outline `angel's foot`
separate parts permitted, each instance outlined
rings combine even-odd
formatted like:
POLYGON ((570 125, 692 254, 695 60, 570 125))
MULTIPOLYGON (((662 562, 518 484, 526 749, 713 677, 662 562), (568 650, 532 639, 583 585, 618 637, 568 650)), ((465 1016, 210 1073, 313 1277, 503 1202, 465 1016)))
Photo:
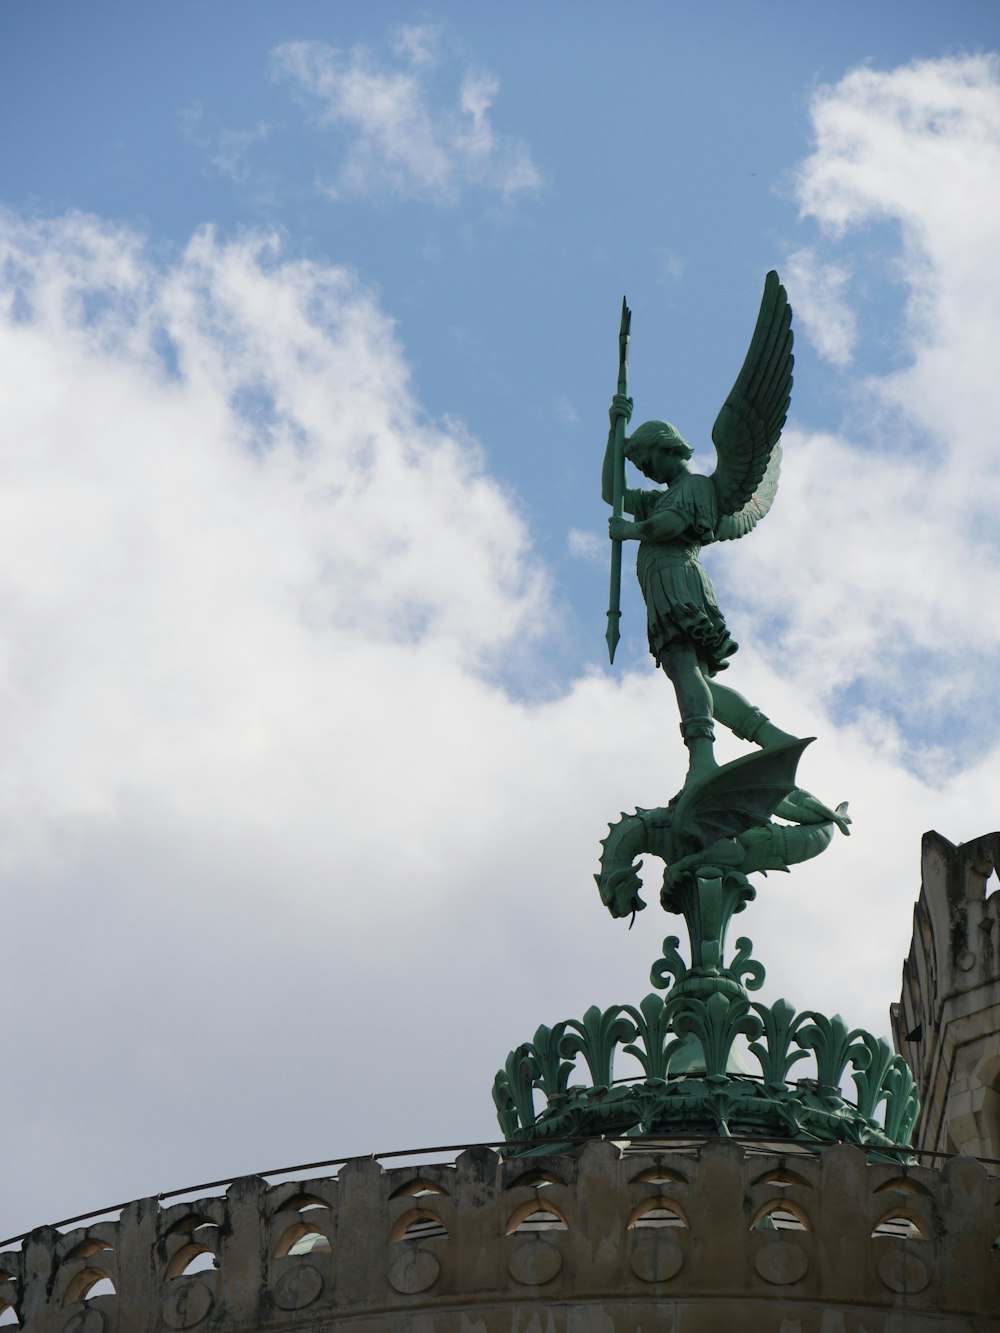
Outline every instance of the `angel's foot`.
POLYGON ((750 742, 767 750, 799 739, 777 727, 762 711, 751 704, 737 691, 713 679, 710 683, 714 714, 715 718, 739 738, 750 742))
POLYGON ((734 734, 757 745, 763 749, 771 749, 777 746, 794 742, 799 738, 778 728, 761 710, 751 707, 740 721, 740 728, 733 727, 734 734))

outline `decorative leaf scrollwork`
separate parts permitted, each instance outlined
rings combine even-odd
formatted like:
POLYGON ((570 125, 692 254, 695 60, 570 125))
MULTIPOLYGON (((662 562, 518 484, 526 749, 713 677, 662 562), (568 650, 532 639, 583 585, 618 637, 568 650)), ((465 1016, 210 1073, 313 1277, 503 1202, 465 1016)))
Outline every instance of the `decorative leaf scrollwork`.
POLYGON ((532 1094, 535 1081, 539 1075, 539 1067, 532 1045, 523 1043, 508 1054, 503 1071, 497 1075, 498 1082, 503 1076, 515 1112, 522 1128, 529 1129, 536 1121, 532 1094))
POLYGON ((763 1029, 759 1018, 751 1013, 748 1001, 727 996, 720 992, 715 992, 706 1000, 678 996, 678 1001, 669 1002, 674 1030, 680 1034, 694 1036, 702 1046, 706 1068, 706 1077, 709 1081, 725 1079, 730 1053, 736 1037, 742 1034, 754 1039, 760 1036, 763 1029))
POLYGON ((618 1044, 631 1041, 636 1035, 635 1025, 626 1017, 622 1016, 623 1006, 615 1006, 603 1012, 596 1006, 591 1006, 586 1012, 582 1021, 568 1020, 565 1026, 567 1030, 561 1042, 561 1055, 572 1059, 578 1054, 582 1054, 590 1072, 595 1088, 609 1088, 613 1081, 613 1065, 615 1049, 618 1044))
POLYGON ((753 944, 749 937, 739 937, 736 942, 737 952, 726 970, 729 975, 748 990, 754 992, 762 988, 765 977, 765 970, 762 964, 751 957, 753 944))
POLYGON ((843 1018, 837 1013, 831 1019, 814 1011, 809 1011, 802 1016, 805 1021, 795 1034, 795 1040, 800 1047, 814 1052, 817 1066, 817 1083, 833 1090, 839 1089, 841 1079, 849 1062, 853 1063, 856 1052, 855 1039, 864 1035, 859 1029, 849 1030, 843 1018))
POLYGON ((895 1056, 884 1076, 883 1083, 887 1093, 884 1127, 886 1134, 892 1141, 908 1146, 920 1105, 915 1082, 909 1067, 901 1056, 895 1056))
POLYGON ((624 1052, 636 1056, 648 1080, 666 1080, 671 1053, 680 1043, 676 1041, 667 1042, 671 1035, 670 1012, 663 998, 655 994, 649 994, 641 1001, 638 1010, 631 1006, 626 1006, 624 1010, 634 1022, 640 1045, 634 1043, 623 1046, 624 1052))
POLYGON ((786 999, 779 999, 771 1007, 754 1003, 752 1007, 761 1020, 764 1043, 754 1041, 750 1043, 749 1050, 759 1061, 765 1085, 768 1089, 783 1089, 792 1066, 798 1061, 806 1058, 807 1052, 801 1049, 793 1052, 790 1048, 797 1028, 808 1015, 798 1016, 794 1008, 786 999))
POLYGON ((892 1048, 884 1038, 877 1038, 865 1031, 860 1031, 860 1041, 853 1046, 854 1053, 851 1062, 855 1070, 852 1077, 857 1089, 857 1108, 864 1118, 871 1121, 879 1104, 888 1094, 888 1089, 885 1085, 885 1077, 895 1058, 892 1048))
POLYGON ((504 1071, 498 1071, 495 1078, 492 1093, 497 1113, 498 1124, 505 1139, 510 1140, 515 1136, 520 1126, 520 1121, 511 1091, 509 1081, 504 1071))
POLYGON ((678 951, 679 937, 672 935, 663 940, 663 957, 652 965, 650 976, 651 983, 656 989, 665 990, 670 986, 672 981, 677 982, 685 975, 688 969, 678 951))
POLYGON ((556 1024, 553 1029, 541 1024, 534 1034, 533 1049, 538 1069, 534 1084, 546 1097, 550 1103, 563 1097, 567 1091, 568 1079, 573 1067, 572 1061, 562 1059, 561 1046, 567 1023, 563 1021, 556 1024))

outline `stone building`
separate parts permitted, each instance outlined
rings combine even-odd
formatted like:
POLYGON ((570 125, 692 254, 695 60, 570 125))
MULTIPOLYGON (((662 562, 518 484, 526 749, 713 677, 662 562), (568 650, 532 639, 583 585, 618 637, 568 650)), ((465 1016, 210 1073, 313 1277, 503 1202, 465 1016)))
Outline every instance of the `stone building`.
POLYGON ((922 1108, 914 1146, 925 1151, 1000 1159, 1000 887, 992 877, 1000 859, 1000 832, 988 833, 957 847, 933 830, 923 837, 921 890, 915 910, 911 950, 904 965, 901 1001, 891 1010, 895 1043, 915 1074, 922 1108))

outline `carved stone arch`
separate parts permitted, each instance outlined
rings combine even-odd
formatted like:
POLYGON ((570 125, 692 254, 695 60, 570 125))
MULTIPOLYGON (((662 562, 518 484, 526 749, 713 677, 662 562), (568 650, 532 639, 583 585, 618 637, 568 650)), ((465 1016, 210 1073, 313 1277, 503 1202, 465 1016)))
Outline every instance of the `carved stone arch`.
POLYGON ((170 1259, 165 1272, 165 1279, 171 1280, 207 1271, 216 1271, 219 1265, 217 1255, 214 1247, 203 1242, 192 1240, 176 1251, 170 1259))
POLYGON ((392 1226, 389 1236, 390 1242, 418 1242, 429 1239, 440 1238, 447 1238, 449 1233, 442 1219, 429 1208, 422 1207, 412 1209, 401 1215, 392 1226))
POLYGON ((67 1282, 63 1298, 63 1306, 88 1299, 93 1295, 115 1294, 116 1289, 109 1273, 104 1270, 88 1265, 78 1270, 67 1282), (95 1290, 99 1285, 107 1283, 110 1290, 99 1291, 95 1290))
POLYGON ((508 1236, 520 1233, 532 1233, 542 1231, 569 1230, 569 1223, 562 1211, 547 1198, 543 1200, 536 1198, 527 1201, 514 1210, 507 1223, 506 1232, 508 1236))
POLYGON ((927 1240, 927 1236, 924 1229, 924 1224, 909 1210, 894 1205, 892 1210, 884 1215, 876 1224, 871 1233, 871 1239, 927 1240))
POLYGON ((645 1168, 630 1179, 631 1184, 645 1183, 652 1184, 672 1184, 676 1183, 687 1184, 689 1179, 680 1172, 672 1168, 658 1164, 653 1166, 645 1168))
POLYGON ((784 1189, 794 1187, 813 1189, 813 1185, 803 1176, 791 1169, 783 1166, 766 1172, 752 1181, 752 1187, 755 1188, 766 1185, 779 1189, 784 1189))
POLYGON ((394 1189, 389 1196, 390 1200, 402 1197, 411 1197, 415 1198, 433 1196, 448 1196, 448 1190, 442 1185, 425 1177, 418 1176, 394 1189))
POLYGON ((895 1177, 878 1186, 873 1193, 891 1192, 903 1196, 913 1196, 932 1197, 931 1192, 926 1185, 909 1177, 895 1177))
POLYGON ((317 1252, 332 1252, 332 1245, 329 1237, 310 1222, 300 1221, 289 1226, 283 1233, 274 1249, 274 1258, 281 1258, 317 1252))
POLYGON ((652 1196, 642 1200, 633 1210, 627 1224, 627 1230, 639 1230, 651 1228, 666 1228, 689 1229, 689 1223, 683 1208, 672 1199, 662 1196, 652 1196))
POLYGON ((171 1236, 182 1233, 191 1234, 195 1231, 204 1228, 212 1228, 219 1229, 220 1225, 218 1220, 203 1213, 192 1211, 176 1219, 169 1226, 164 1234, 171 1236))
POLYGON ((281 1212, 295 1212, 302 1213, 321 1209, 332 1212, 332 1205, 327 1201, 314 1194, 307 1192, 300 1192, 283 1202, 276 1211, 281 1212))
POLYGON ((558 1175, 550 1170, 534 1168, 521 1173, 509 1181, 504 1187, 508 1190, 519 1188, 530 1188, 539 1189, 551 1185, 565 1186, 566 1182, 558 1175))
POLYGON ((808 1215, 801 1205, 790 1199, 783 1198, 769 1200, 759 1208, 754 1216, 750 1226, 750 1231, 770 1229, 781 1231, 813 1231, 808 1215))
POLYGON ((113 1254, 113 1247, 105 1241, 91 1236, 86 1236, 85 1238, 73 1246, 66 1255, 66 1260, 89 1258, 99 1254, 108 1255, 113 1254))
POLYGON ((176 1218, 169 1226, 160 1244, 160 1252, 164 1262, 164 1280, 168 1281, 200 1272, 216 1270, 219 1266, 218 1251, 221 1232, 220 1225, 216 1219, 201 1212, 192 1210, 176 1218))

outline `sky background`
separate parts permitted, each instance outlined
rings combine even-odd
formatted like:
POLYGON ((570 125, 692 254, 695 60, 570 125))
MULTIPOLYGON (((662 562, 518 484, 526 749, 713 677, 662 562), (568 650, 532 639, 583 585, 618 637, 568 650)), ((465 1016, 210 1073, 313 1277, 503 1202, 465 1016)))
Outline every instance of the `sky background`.
POLYGON ((622 641, 613 671, 606 663, 607 540, 599 483, 623 292, 633 308, 630 384, 638 420, 665 416, 696 444, 695 468, 712 470, 711 426, 746 354, 766 270, 778 268, 795 311, 796 371, 781 488, 766 524, 704 557, 741 650, 727 678, 790 732, 817 736, 799 775, 826 802, 850 800, 856 828, 817 861, 766 881, 741 924, 769 969, 764 993, 886 1032, 919 885, 920 835, 932 826, 956 843, 993 829, 1000 818, 998 443, 1000 439, 1000 11, 990 2, 657 4, 412 5, 230 2, 147 5, 3 0, 0 18, 0 881, 4 904, 5 1172, 0 1234, 192 1182, 321 1158, 494 1138, 492 1074, 537 1025, 643 996, 663 937, 677 927, 658 910, 656 864, 647 866, 650 905, 630 932, 603 912, 592 878, 605 825, 622 810, 666 803, 685 769, 672 694, 646 653, 643 608, 627 565, 622 641))

